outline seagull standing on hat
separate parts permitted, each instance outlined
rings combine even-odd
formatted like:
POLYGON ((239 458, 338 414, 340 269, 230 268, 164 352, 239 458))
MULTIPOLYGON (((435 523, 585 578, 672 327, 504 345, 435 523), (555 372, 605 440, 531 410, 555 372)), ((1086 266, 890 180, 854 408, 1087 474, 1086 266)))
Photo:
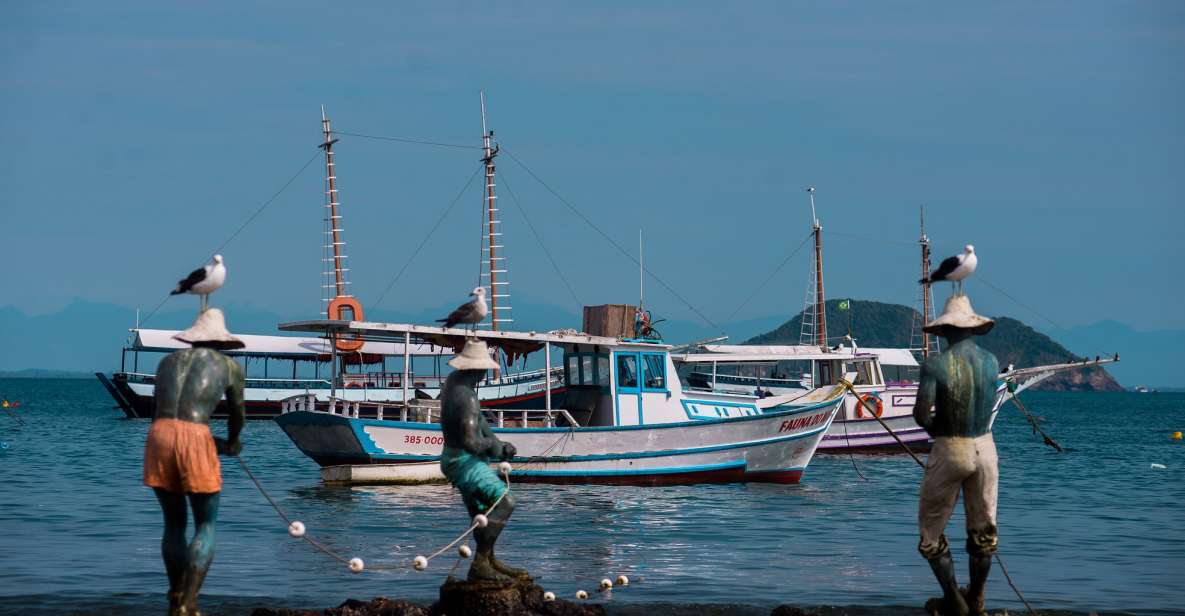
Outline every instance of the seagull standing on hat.
POLYGON ((204 266, 194 270, 185 278, 179 281, 176 287, 169 295, 174 295, 187 293, 201 296, 201 309, 203 313, 208 307, 208 296, 222 286, 226 277, 226 268, 223 261, 223 257, 219 254, 215 254, 209 263, 204 266))
POLYGON ((964 253, 950 257, 942 261, 937 268, 928 277, 921 279, 918 283, 927 284, 942 281, 950 281, 955 284, 955 295, 963 295, 962 281, 973 274, 977 266, 977 259, 973 245, 967 244, 964 253))
POLYGON ((463 304, 454 310, 444 319, 437 319, 437 322, 443 322, 446 329, 458 324, 467 324, 472 326, 471 331, 479 323, 483 321, 488 313, 488 307, 485 300, 486 288, 478 286, 469 294, 473 299, 463 304))

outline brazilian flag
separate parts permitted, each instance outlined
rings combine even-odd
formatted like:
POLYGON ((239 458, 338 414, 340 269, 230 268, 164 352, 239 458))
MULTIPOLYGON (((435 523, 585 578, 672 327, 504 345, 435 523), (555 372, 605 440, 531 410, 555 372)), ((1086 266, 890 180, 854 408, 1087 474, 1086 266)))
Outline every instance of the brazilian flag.
POLYGON ((838 310, 843 311, 849 310, 850 304, 848 299, 844 299, 839 301, 837 306, 838 310))

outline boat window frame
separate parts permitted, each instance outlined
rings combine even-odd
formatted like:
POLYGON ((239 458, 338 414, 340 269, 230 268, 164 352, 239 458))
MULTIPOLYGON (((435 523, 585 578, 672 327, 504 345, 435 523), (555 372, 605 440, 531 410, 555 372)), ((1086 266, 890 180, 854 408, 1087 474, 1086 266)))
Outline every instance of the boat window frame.
POLYGON ((617 393, 640 393, 641 389, 642 377, 640 369, 640 361, 639 352, 615 352, 615 360, 613 364, 616 387, 617 393), (633 373, 634 385, 628 385, 623 383, 621 370, 622 362, 627 360, 632 361, 634 369, 633 373))
POLYGON ((610 384, 608 374, 602 374, 601 360, 609 362, 609 355, 602 352, 585 351, 566 353, 564 357, 564 381, 567 386, 597 386, 605 388, 610 384))
POLYGON ((639 357, 638 364, 641 369, 639 376, 639 384, 642 392, 665 393, 669 392, 669 380, 667 377, 667 354, 664 352, 638 352, 639 357), (662 387, 652 387, 648 385, 650 368, 650 358, 657 358, 658 364, 661 368, 662 387))

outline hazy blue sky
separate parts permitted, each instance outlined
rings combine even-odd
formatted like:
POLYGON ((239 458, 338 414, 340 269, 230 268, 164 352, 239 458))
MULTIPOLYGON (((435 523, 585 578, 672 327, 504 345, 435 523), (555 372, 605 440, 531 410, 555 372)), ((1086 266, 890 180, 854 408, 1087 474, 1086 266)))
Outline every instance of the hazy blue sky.
MULTIPOLYGON (((1113 317, 1142 329, 1185 328, 1181 261, 1185 254, 1185 2, 1034 2, 1030 3, 571 3, 377 3, 365 8, 356 3, 6 3, 0 21, 0 205, 3 215, 2 303, 33 313, 55 311, 75 297, 151 309, 177 280, 202 261, 317 151, 321 103, 341 131, 479 144, 478 89, 485 88, 490 122, 507 148, 630 251, 645 228, 647 265, 713 320, 724 322, 809 231, 804 187, 814 183, 825 229, 828 294, 909 303, 915 298, 917 207, 927 204, 929 231, 942 257, 974 242, 983 278, 1065 327, 1113 317)), ((341 136, 338 171, 355 292, 370 306, 478 165, 476 150, 425 147, 341 136)), ((636 267, 552 197, 508 156, 498 159, 513 293, 522 300, 576 306, 505 190, 511 188, 584 303, 633 302, 637 292, 636 267)), ((288 313, 318 311, 323 168, 315 161, 273 205, 222 251, 232 272, 220 298, 288 313)), ((475 280, 481 203, 476 182, 382 305, 402 310, 462 299, 475 280)), ((804 252, 734 319, 800 310, 808 271, 804 252)), ((1013 315, 1041 327, 1043 319, 974 280, 967 287, 981 312, 1013 315)), ((687 320, 694 316, 651 280, 648 302, 661 315, 687 320)))

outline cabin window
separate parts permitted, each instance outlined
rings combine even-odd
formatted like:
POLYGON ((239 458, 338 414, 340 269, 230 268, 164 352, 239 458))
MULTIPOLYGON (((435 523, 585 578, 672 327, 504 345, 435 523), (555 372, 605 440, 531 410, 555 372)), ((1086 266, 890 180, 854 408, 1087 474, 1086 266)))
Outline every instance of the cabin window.
POLYGON ((865 361, 851 362, 845 366, 845 370, 857 372, 853 384, 856 385, 871 385, 875 384, 872 375, 871 366, 871 362, 865 361))
POLYGON ((585 385, 590 385, 595 384, 594 371, 594 356, 585 354, 581 356, 581 379, 580 384, 585 385))
POLYGON ((609 357, 606 355, 596 355, 596 362, 597 369, 596 374, 596 384, 604 387, 608 387, 610 383, 610 366, 609 357))
POLYGON ((637 373, 637 355, 630 355, 619 355, 617 358, 617 382, 618 388, 638 388, 637 373))
POLYGON ((828 361, 820 361, 817 366, 819 375, 818 382, 814 386, 824 386, 833 384, 832 367, 832 362, 828 361))
POLYGON ((646 353, 641 356, 644 362, 644 389, 650 390, 667 391, 665 375, 665 355, 661 354, 646 353))

